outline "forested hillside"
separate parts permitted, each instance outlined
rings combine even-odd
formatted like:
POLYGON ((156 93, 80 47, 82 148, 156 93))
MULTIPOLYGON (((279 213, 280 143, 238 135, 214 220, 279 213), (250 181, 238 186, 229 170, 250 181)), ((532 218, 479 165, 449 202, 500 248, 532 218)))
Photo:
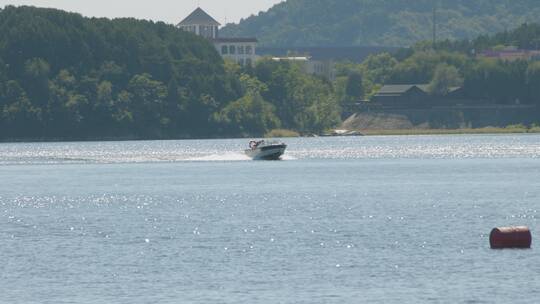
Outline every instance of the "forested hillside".
POLYGON ((0 11, 0 140, 148 139, 248 136, 262 136, 275 129, 287 129, 303 134, 321 133, 339 124, 342 107, 370 97, 384 84, 429 83, 432 95, 445 95, 450 88, 463 85, 466 98, 499 104, 517 103, 540 104, 540 63, 522 60, 508 62, 476 57, 477 52, 494 47, 515 46, 533 49, 540 41, 540 25, 524 25, 515 30, 489 36, 481 36, 473 40, 443 41, 434 46, 424 42, 394 54, 382 54, 369 57, 363 64, 339 63, 335 81, 306 74, 298 63, 274 61, 268 58, 259 60, 254 67, 241 67, 233 62, 223 61, 210 42, 166 24, 132 19, 92 19, 58 10, 8 6, 0 11))
POLYGON ((224 62, 210 42, 166 24, 132 19, 89 19, 76 14, 50 9, 8 6, 0 11, 0 140, 49 139, 187 138, 229 136, 260 136, 275 128, 284 127, 302 132, 318 132, 339 123, 339 105, 334 97, 332 84, 304 73, 296 66, 285 63, 263 62, 255 69, 244 70, 234 63, 224 62))
POLYGON ((374 95, 383 84, 431 84, 427 87, 432 95, 445 95, 453 87, 462 86, 464 97, 470 100, 481 100, 487 103, 500 104, 513 104, 520 103, 540 105, 540 60, 524 60, 505 61, 475 55, 491 48, 513 46, 524 48, 533 47, 540 39, 540 24, 528 24, 511 31, 488 36, 481 36, 473 40, 443 41, 434 46, 430 43, 426 42, 419 43, 409 49, 405 49, 395 54, 382 54, 371 56, 361 64, 345 63, 338 64, 338 81, 356 73, 362 77, 363 89, 367 96, 374 95))
POLYGON ((419 41, 432 38, 432 29, 433 9, 437 8, 438 37, 442 40, 472 38, 485 34, 491 34, 515 28, 525 22, 540 22, 540 1, 535 0, 377 0, 288 0, 275 6, 268 11, 241 21, 240 23, 227 25, 222 31, 223 36, 257 36, 264 46, 341 46, 358 45, 409 46, 419 41))
POLYGON ((0 134, 4 137, 53 137, 64 138, 68 137, 145 136, 154 136, 184 127, 194 130, 207 127, 208 115, 212 112, 232 94, 226 86, 226 78, 221 59, 210 44, 200 38, 180 32, 170 25, 127 19, 112 20, 102 19, 86 19, 79 15, 50 9, 5 7, 0 13, 0 109, 3 105, 0 134))

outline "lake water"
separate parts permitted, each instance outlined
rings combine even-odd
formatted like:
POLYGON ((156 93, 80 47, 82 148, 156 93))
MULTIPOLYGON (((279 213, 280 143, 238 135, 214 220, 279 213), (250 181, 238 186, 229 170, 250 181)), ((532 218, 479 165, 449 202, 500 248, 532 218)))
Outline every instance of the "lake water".
POLYGON ((286 139, 290 147, 283 162, 251 162, 241 152, 248 140, 0 144, 0 303, 418 303, 540 303, 540 256, 535 242, 540 235, 540 136, 532 135, 420 136, 286 139), (488 237, 492 228, 507 225, 529 225, 533 234, 533 250, 490 250, 488 237))

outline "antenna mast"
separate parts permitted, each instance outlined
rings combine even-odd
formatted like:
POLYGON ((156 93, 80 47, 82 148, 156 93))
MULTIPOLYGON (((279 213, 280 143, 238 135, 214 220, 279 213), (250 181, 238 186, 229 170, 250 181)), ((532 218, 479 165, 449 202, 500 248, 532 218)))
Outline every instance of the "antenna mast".
POLYGON ((433 22, 432 20, 433 26, 433 49, 437 48, 436 47, 437 39, 437 5, 436 2, 433 8, 433 22))

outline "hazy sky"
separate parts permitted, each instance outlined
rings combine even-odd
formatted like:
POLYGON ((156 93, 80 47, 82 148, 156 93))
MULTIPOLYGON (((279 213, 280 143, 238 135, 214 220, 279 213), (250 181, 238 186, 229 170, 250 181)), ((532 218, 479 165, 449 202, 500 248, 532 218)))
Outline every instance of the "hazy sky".
POLYGON ((51 7, 80 13, 86 16, 107 17, 111 18, 116 17, 133 17, 141 19, 149 19, 157 21, 162 21, 175 24, 179 22, 198 6, 204 9, 217 20, 223 24, 226 22, 238 22, 241 18, 245 18, 262 10, 266 10, 277 3, 282 2, 282 0, 154 0, 148 1, 134 0, 130 1, 126 0, 0 0, 0 7, 7 5, 30 5, 42 7, 51 7))

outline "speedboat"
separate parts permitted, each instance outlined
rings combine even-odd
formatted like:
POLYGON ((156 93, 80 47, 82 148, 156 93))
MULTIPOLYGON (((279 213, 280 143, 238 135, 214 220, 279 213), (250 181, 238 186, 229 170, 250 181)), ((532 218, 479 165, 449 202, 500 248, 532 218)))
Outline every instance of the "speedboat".
POLYGON ((245 150, 245 154, 251 158, 255 160, 279 160, 285 152, 287 145, 283 143, 277 142, 267 142, 263 140, 259 141, 251 141, 249 144, 250 149, 245 150))

